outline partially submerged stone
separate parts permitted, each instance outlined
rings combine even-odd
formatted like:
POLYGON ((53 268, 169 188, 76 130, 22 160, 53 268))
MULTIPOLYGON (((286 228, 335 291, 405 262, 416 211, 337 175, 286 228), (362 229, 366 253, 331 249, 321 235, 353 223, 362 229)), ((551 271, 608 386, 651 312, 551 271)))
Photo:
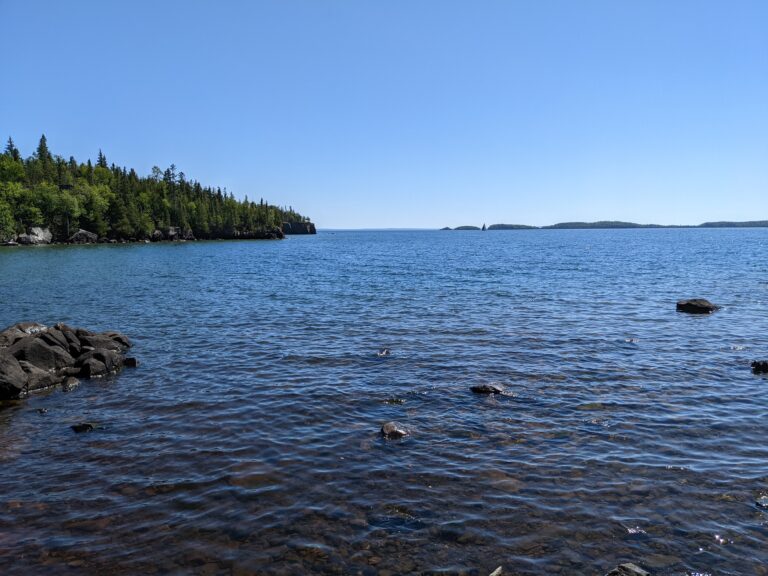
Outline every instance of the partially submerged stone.
POLYGON ((97 427, 92 423, 84 422, 82 423, 78 423, 71 426, 71 429, 76 433, 80 433, 93 431, 97 427))
POLYGON ((18 398, 32 391, 64 383, 66 379, 75 376, 88 378, 102 376, 119 370, 123 365, 123 352, 131 346, 130 340, 123 334, 112 331, 96 333, 80 328, 75 328, 59 323, 50 328, 40 323, 25 322, 14 325, 0 331, 0 400, 18 398))
POLYGON ((633 563, 625 563, 618 566, 606 574, 605 576, 650 576, 650 573, 633 563))
POLYGON ((753 361, 751 364, 752 370, 754 374, 764 374, 768 373, 768 361, 753 361))
POLYGON ((694 314, 709 314, 721 308, 719 306, 714 304, 705 299, 695 298, 696 299, 679 300, 676 305, 676 311, 694 314))
POLYGON ((388 439, 399 439, 409 435, 409 432, 400 424, 396 422, 388 422, 382 426, 381 431, 382 436, 388 439))
POLYGON ((497 385, 493 384, 484 384, 480 385, 473 386, 469 389, 474 393, 479 394, 491 395, 489 394, 500 394, 503 392, 503 388, 497 385))

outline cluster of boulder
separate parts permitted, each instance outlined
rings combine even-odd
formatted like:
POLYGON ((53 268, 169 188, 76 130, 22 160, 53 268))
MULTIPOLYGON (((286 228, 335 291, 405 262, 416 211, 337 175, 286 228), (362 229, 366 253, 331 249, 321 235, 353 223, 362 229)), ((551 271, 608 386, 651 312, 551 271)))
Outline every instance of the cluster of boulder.
POLYGON ((25 322, 13 325, 0 332, 0 400, 13 399, 25 396, 32 391, 62 384, 70 388, 78 383, 75 377, 88 378, 103 376, 117 371, 124 366, 136 367, 136 358, 126 358, 124 352, 132 346, 128 337, 118 332, 110 331, 98 333, 81 328, 74 328, 62 323, 50 327, 34 322, 25 322))

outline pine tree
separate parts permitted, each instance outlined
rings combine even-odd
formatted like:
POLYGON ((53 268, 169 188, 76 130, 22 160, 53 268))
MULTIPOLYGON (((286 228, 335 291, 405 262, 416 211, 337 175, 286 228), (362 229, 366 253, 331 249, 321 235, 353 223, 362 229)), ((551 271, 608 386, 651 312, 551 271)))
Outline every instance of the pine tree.
POLYGON ((107 161, 105 155, 103 154, 101 149, 99 149, 98 157, 97 162, 97 166, 100 167, 104 168, 108 168, 107 161))
POLYGON ((44 163, 52 161, 52 157, 48 148, 46 136, 43 134, 40 139, 36 153, 37 159, 44 163))
POLYGON ((16 147, 11 137, 9 136, 4 153, 10 157, 17 162, 21 160, 20 152, 16 147))

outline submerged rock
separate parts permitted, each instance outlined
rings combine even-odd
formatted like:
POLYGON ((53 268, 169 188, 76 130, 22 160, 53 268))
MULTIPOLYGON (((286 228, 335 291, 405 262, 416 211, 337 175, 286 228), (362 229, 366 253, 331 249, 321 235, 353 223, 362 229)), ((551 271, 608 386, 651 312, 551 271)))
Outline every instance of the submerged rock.
POLYGON ((705 299, 696 298, 696 299, 681 300, 676 303, 676 311, 694 314, 709 314, 721 308, 719 306, 714 304, 705 299))
POLYGON ((102 376, 119 370, 123 364, 123 352, 131 346, 130 340, 123 334, 116 332, 95 333, 81 328, 73 328, 61 323, 49 328, 42 324, 26 322, 13 325, 0 332, 0 400, 18 398, 32 391, 60 384, 71 386, 77 383, 73 376, 89 377, 102 376))
POLYGON ((84 423, 80 423, 72 425, 71 428, 75 433, 80 433, 93 431, 97 427, 92 423, 82 422, 84 423))
POLYGON ((77 378, 73 377, 67 377, 62 384, 62 389, 66 392, 73 390, 79 386, 80 382, 77 378))
POLYGON ((764 495, 757 498, 756 499, 755 503, 760 507, 764 508, 768 508, 768 495, 764 495))
POLYGON ((754 374, 764 374, 768 373, 768 361, 753 361, 751 365, 754 374))
POLYGON ((605 576, 650 576, 650 573, 633 563, 626 563, 618 566, 606 574, 605 576))
POLYGON ((484 384, 480 385, 473 386, 469 389, 474 393, 479 394, 500 394, 503 392, 503 388, 497 385, 493 384, 484 384))
POLYGON ((388 439, 397 439, 402 438, 409 435, 409 432, 400 424, 396 422, 388 422, 382 426, 381 431, 381 435, 388 439))

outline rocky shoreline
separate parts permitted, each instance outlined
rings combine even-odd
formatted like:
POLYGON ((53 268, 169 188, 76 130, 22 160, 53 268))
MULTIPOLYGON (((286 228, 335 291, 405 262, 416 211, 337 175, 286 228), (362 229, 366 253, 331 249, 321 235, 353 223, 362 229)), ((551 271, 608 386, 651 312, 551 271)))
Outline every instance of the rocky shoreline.
POLYGON ((62 323, 49 327, 35 322, 22 322, 9 327, 0 332, 0 400, 9 400, 26 397, 30 392, 60 385, 70 389, 80 383, 78 378, 90 378, 101 377, 118 371, 124 366, 135 367, 139 364, 135 358, 126 357, 125 353, 132 345, 128 337, 116 331, 95 332, 82 328, 74 328, 62 323))
MULTIPOLYGON (((168 227, 164 229, 156 229, 146 238, 120 238, 100 237, 95 233, 82 229, 78 230, 64 241, 58 242, 54 241, 50 229, 39 227, 30 227, 25 234, 20 234, 0 245, 7 246, 66 244, 125 244, 132 243, 177 242, 194 241, 198 240, 190 229, 183 229, 179 227, 168 227)), ((236 232, 232 235, 200 238, 204 240, 229 240, 233 239, 252 240, 273 240, 284 239, 286 235, 301 235, 316 234, 316 229, 314 224, 310 222, 284 222, 281 227, 275 227, 247 232, 236 232)))

